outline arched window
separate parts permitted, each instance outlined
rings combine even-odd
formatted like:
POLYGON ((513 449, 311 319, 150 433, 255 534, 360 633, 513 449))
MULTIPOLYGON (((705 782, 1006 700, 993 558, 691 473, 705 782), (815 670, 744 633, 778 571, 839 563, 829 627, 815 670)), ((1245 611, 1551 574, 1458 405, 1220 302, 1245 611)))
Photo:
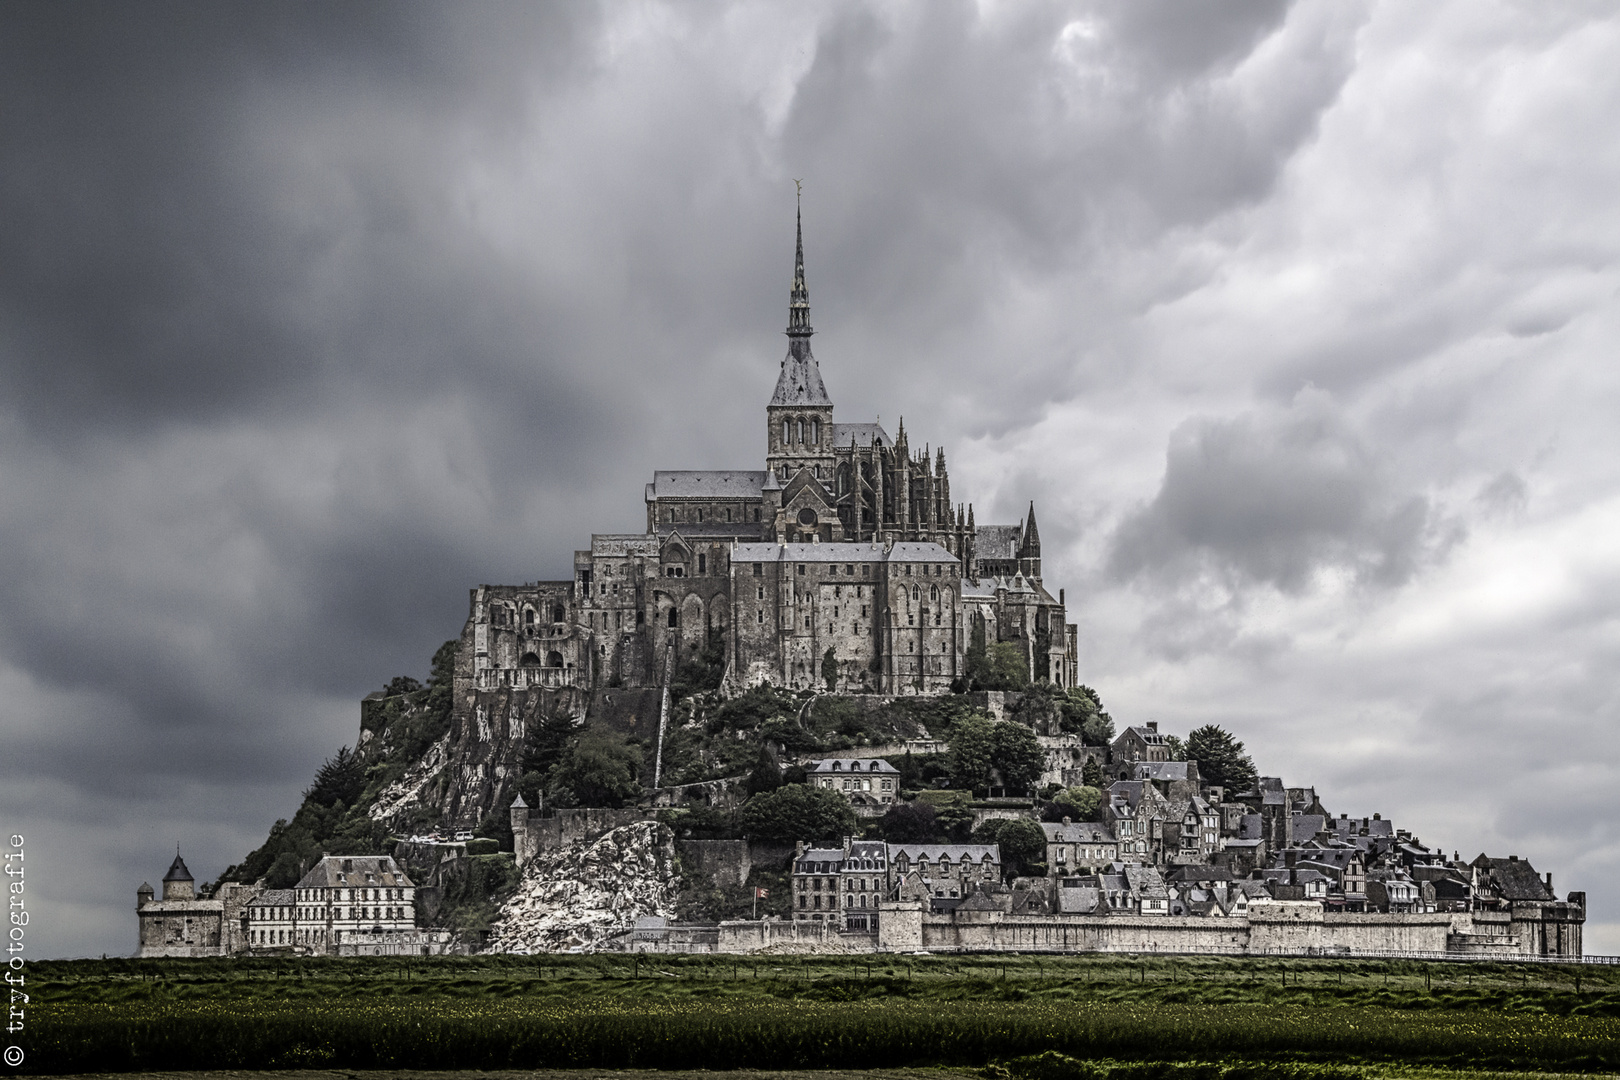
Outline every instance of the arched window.
POLYGON ((533 625, 536 620, 536 612, 532 609, 525 609, 525 623, 528 625, 533 625))
POLYGON ((527 667, 538 667, 541 663, 540 659, 536 653, 532 652, 525 652, 520 660, 520 666, 527 667))
POLYGON ((931 587, 930 596, 931 601, 937 601, 939 598, 939 591, 937 586, 931 587))
POLYGON ((562 654, 558 651, 553 650, 548 653, 546 663, 546 667, 557 668, 561 668, 564 662, 562 654))
POLYGON ((785 418, 782 420, 782 429, 781 440, 785 445, 791 441, 790 434, 791 421, 785 418))
POLYGON ((796 442, 800 444, 804 444, 805 438, 804 422, 801 418, 796 425, 796 442))
POLYGON ((559 623, 566 621, 566 610, 561 604, 553 606, 552 613, 552 622, 559 623))
POLYGON ((820 434, 819 419, 813 419, 811 422, 811 443, 818 446, 820 442, 820 434))

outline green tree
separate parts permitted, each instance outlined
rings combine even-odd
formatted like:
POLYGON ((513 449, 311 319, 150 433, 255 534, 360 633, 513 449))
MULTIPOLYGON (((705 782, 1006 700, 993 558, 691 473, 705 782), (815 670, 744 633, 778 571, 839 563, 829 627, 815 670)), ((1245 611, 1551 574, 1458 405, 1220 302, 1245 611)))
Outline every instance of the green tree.
POLYGON ((1046 843, 1044 831, 1039 823, 1027 818, 1011 819, 989 819, 974 829, 971 838, 974 843, 999 845, 1003 875, 1009 878, 1023 875, 1034 866, 1045 863, 1046 843))
POLYGON ((822 658, 821 667, 821 675, 825 682, 828 694, 836 692, 837 688, 839 665, 834 647, 829 646, 822 658))
POLYGON ((1104 746, 1110 745, 1114 737, 1114 722, 1104 708, 1097 692, 1090 687, 1082 685, 1068 690, 1060 706, 1062 714, 1061 727, 1066 732, 1080 734, 1085 745, 1104 746))
POLYGON ((935 809, 929 804, 918 802, 895 802, 885 813, 880 822, 880 829, 884 839, 892 843, 911 844, 935 843, 940 839, 941 829, 935 809))
POLYGON ((1062 705, 1067 704, 1067 697, 1061 689, 1044 680, 1030 685, 1023 693, 1010 711, 1009 717, 1041 734, 1052 734, 1064 729, 1062 705))
POLYGON ((364 767, 356 754, 344 745, 333 757, 325 760, 318 770, 311 788, 304 793, 304 798, 323 807, 330 807, 340 803, 347 807, 352 805, 363 789, 365 782, 364 767))
POLYGON ((982 680, 984 689, 996 691, 1020 691, 1029 684, 1028 664, 1022 648, 1018 642, 997 642, 988 648, 986 678, 982 680))
POLYGON ((1102 802, 1102 794, 1099 788, 1094 786, 1079 786, 1068 788, 1058 794, 1053 801, 1073 821, 1084 822, 1097 820, 1102 802))
POLYGON ((573 744, 569 751, 552 771, 553 788, 568 790, 577 805, 596 807, 619 807, 638 798, 642 790, 639 778, 643 763, 643 755, 639 748, 631 746, 623 736, 605 730, 587 729, 573 744))
POLYGON ((1218 725, 1206 725, 1191 732, 1186 743, 1187 758, 1196 761, 1203 784, 1222 787, 1230 795, 1253 789, 1256 782, 1256 769, 1250 756, 1245 753, 1244 744, 1218 725))
POLYGON ((742 826, 751 838, 769 841, 783 842, 799 840, 826 841, 852 834, 856 826, 856 816, 845 799, 833 791, 800 784, 787 784, 775 790, 752 795, 742 807, 742 826))
POLYGON ((1185 744, 1178 736, 1166 734, 1165 739, 1170 761, 1187 761, 1187 753, 1185 744))
POLYGON ((1088 757, 1082 767, 1082 785, 1100 790, 1104 785, 1104 779, 1101 768, 1096 759, 1088 757))
POLYGON ((953 787, 974 791, 988 789, 993 759, 992 733, 996 725, 990 720, 975 716, 968 716, 958 721, 951 727, 947 741, 949 749, 948 766, 953 787))
POLYGON ((1010 791, 1028 791, 1044 768, 1046 756, 1035 735, 1031 730, 1014 721, 993 725, 990 734, 991 765, 1000 772, 1005 786, 1010 791))
POLYGON ((973 823, 974 813, 965 795, 959 792, 954 795, 947 801, 934 807, 937 821, 940 827, 952 840, 960 841, 966 837, 973 823))
POLYGON ((750 795, 776 790, 783 785, 780 766, 770 744, 765 742, 761 747, 753 768, 745 782, 745 788, 750 795))

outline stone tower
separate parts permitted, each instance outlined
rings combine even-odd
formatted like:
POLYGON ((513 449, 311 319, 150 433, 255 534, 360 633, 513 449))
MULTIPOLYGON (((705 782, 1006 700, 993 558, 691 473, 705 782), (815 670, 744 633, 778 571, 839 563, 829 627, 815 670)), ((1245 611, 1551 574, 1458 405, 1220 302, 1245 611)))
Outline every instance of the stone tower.
POLYGON ((790 321, 785 332, 790 342, 774 392, 767 407, 767 467, 786 485, 802 470, 809 470, 816 480, 830 483, 833 473, 833 407, 809 343, 813 332, 809 319, 808 291, 805 279, 801 214, 796 219, 796 250, 793 280, 790 292, 790 321))
POLYGON ((176 858, 162 880, 162 899, 166 901, 173 900, 194 900, 196 896, 194 879, 177 850, 176 858))

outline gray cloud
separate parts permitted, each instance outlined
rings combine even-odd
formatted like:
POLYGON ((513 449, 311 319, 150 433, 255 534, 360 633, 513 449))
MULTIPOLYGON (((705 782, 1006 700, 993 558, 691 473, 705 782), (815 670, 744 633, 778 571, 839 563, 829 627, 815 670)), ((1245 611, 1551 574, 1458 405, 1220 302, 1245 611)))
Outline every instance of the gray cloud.
POLYGON ((1155 498, 1122 520, 1112 541, 1110 569, 1119 581, 1149 574, 1173 580, 1212 574, 1235 585, 1268 584, 1290 594, 1309 589, 1321 573, 1342 571, 1364 586, 1394 586, 1406 582, 1419 566, 1458 537, 1423 495, 1400 490, 1385 464, 1355 434, 1323 396, 1306 393, 1281 415, 1192 420, 1176 430, 1170 441, 1162 484, 1155 498))

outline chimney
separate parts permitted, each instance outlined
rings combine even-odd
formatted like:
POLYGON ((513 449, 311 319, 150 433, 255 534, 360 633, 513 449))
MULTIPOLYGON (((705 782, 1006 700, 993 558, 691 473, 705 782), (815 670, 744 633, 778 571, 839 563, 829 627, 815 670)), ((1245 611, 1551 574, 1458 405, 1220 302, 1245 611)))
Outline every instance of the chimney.
POLYGON ((1553 892, 1552 873, 1548 871, 1545 875, 1546 887, 1549 893, 1553 892))
MULTIPOLYGON (((1068 816, 1064 816, 1062 819, 1062 825, 1071 825, 1071 818, 1068 816)), ((1549 882, 1550 880, 1550 873, 1549 875, 1549 882)))
POLYGON ((801 840, 795 841, 795 857, 802 857, 806 849, 805 841, 801 840))
POLYGON ((1381 820, 1381 814, 1376 812, 1373 815, 1373 820, 1381 820))
POLYGON ((1158 728, 1156 721, 1146 721, 1145 727, 1150 731, 1157 732, 1158 728))
POLYGON ((1519 861, 1519 857, 1515 854, 1509 856, 1509 862, 1515 863, 1519 861))

